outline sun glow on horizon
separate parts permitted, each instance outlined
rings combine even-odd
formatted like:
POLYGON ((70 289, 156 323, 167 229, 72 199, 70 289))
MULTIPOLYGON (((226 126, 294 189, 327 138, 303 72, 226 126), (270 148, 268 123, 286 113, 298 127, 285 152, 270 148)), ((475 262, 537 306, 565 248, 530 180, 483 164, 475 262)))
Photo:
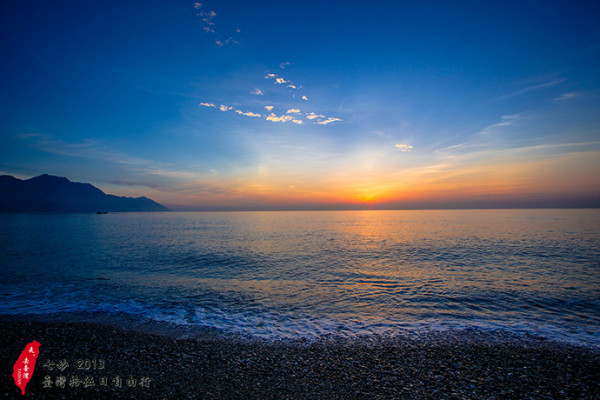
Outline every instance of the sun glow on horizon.
POLYGON ((141 7, 106 4, 106 10, 85 22, 85 30, 79 17, 95 12, 91 3, 68 0, 59 8, 25 2, 4 6, 6 30, 14 40, 1 44, 8 62, 0 65, 4 76, 10 76, 3 89, 0 124, 2 139, 0 169, 9 175, 29 177, 47 173, 93 184, 108 193, 133 197, 145 196, 176 209, 299 209, 437 207, 600 206, 600 48, 600 35, 594 5, 553 2, 546 4, 515 2, 474 4, 375 2, 366 11, 363 2, 346 0, 341 14, 337 2, 282 2, 277 8, 259 2, 250 7, 238 0, 227 2, 149 3, 141 7), (149 22, 161 20, 160 32, 149 22))
MULTIPOLYGON (((201 176, 183 186, 179 191, 182 205, 192 206, 199 205, 216 208, 223 207, 282 207, 323 206, 328 208, 337 206, 362 208, 369 207, 436 204, 446 201, 452 203, 478 200, 483 201, 517 199, 542 199, 546 196, 562 196, 566 188, 572 196, 585 196, 590 186, 598 184, 598 174, 589 168, 600 154, 591 152, 546 157, 519 162, 497 159, 471 166, 467 163, 425 164, 420 167, 404 168, 393 168, 388 165, 373 166, 365 169, 365 164, 351 166, 341 162, 338 168, 324 172, 321 168, 308 169, 294 166, 293 157, 288 164, 263 164, 252 173, 239 171, 228 175, 221 174, 217 177, 201 176), (580 176, 577 181, 569 178, 574 175, 580 176)), ((158 192, 154 197, 164 201, 158 192)))

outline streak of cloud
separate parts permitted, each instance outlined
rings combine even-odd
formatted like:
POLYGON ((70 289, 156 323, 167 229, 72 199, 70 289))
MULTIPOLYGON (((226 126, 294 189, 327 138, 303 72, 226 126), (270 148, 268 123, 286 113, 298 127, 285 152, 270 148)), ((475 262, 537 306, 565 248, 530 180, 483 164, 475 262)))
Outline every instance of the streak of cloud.
POLYGON ((520 114, 506 115, 502 116, 500 122, 491 125, 486 127, 479 132, 479 134, 484 135, 495 133, 500 128, 514 125, 517 121, 523 117, 524 113, 518 113, 520 114))
POLYGON ((325 118, 325 116, 320 114, 317 114, 313 112, 306 114, 306 117, 310 120, 316 119, 319 118, 325 118))
POLYGON ((261 115, 256 113, 250 112, 244 112, 240 110, 235 110, 235 112, 241 115, 252 117, 261 117, 261 115))
POLYGON ((276 114, 272 113, 270 115, 265 118, 269 121, 278 122, 286 122, 294 120, 294 118, 295 117, 288 115, 277 116, 276 114))
POLYGON ((556 101, 564 101, 575 97, 579 94, 572 92, 568 93, 564 93, 560 96, 553 99, 556 101))
POLYGON ((337 118, 331 117, 333 118, 328 118, 325 120, 319 120, 317 123, 321 125, 326 125, 331 123, 343 121, 341 120, 343 119, 337 118))
POLYGON ((521 89, 501 96, 494 100, 502 100, 530 92, 538 90, 555 86, 565 81, 566 80, 561 78, 546 82, 529 86, 521 89))
POLYGON ((120 165, 127 173, 157 176, 173 179, 178 181, 197 178, 197 173, 173 169, 167 164, 139 157, 133 156, 105 145, 95 140, 85 139, 78 142, 70 142, 62 140, 48 134, 40 134, 35 136, 31 135, 21 137, 26 140, 35 148, 46 153, 91 160, 99 160, 120 165))
POLYGON ((408 152, 412 151, 413 147, 412 145, 402 144, 396 144, 394 147, 398 148, 401 152, 408 152))

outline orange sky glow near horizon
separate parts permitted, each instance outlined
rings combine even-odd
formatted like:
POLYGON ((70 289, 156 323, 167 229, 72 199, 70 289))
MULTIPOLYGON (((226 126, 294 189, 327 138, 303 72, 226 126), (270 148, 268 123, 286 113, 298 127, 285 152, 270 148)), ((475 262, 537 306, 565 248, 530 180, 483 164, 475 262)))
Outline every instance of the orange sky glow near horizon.
MULTIPOLYGON (((600 197, 600 182, 597 161, 600 157, 598 152, 577 152, 555 155, 531 154, 529 158, 514 159, 515 152, 508 154, 488 155, 488 159, 482 160, 471 155, 462 159, 411 168, 392 167, 384 156, 349 164, 339 168, 288 168, 284 165, 261 165, 252 171, 226 176, 216 173, 211 176, 199 176, 184 183, 174 192, 144 188, 145 195, 176 209, 212 209, 315 208, 409 208, 454 206, 465 207, 514 206, 549 200, 548 206, 553 206, 553 201, 569 197, 594 199, 600 197)), ((141 190, 134 188, 126 192, 121 187, 115 187, 121 195, 136 196, 141 190)))
POLYGON ((0 65, 6 80, 0 100, 0 173, 26 179, 44 174, 66 177, 73 182, 87 182, 112 195, 150 198, 174 210, 231 210, 600 207, 600 34, 597 3, 474 2, 458 5, 447 2, 371 2, 368 7, 358 1, 259 3, 179 0, 145 2, 143 7, 108 1, 99 13, 90 3, 67 0, 59 6, 45 2, 2 2, 8 40, 0 43, 7 62, 0 65))

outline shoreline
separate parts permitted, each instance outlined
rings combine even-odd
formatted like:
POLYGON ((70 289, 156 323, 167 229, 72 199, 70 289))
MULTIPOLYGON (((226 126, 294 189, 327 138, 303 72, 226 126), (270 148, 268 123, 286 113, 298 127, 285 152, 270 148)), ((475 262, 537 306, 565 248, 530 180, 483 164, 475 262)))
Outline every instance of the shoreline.
POLYGON ((251 339, 208 332, 195 338, 181 339, 93 322, 54 322, 30 316, 0 315, 0 340, 2 344, 2 385, 4 398, 128 398, 167 399, 171 398, 242 399, 252 398, 263 399, 362 399, 379 398, 436 399, 504 399, 600 399, 600 349, 546 341, 537 338, 477 332, 441 332, 405 337, 343 339, 328 336, 312 341, 251 339), (40 342, 40 353, 33 377, 22 397, 12 378, 12 367, 25 345, 33 340, 40 342))

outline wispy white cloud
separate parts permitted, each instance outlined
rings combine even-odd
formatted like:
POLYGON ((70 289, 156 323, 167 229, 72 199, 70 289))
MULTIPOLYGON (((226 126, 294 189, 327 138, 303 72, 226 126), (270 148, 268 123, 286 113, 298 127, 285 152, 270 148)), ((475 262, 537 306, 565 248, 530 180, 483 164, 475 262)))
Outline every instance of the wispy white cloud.
MULTIPOLYGON (((85 139, 79 142, 70 142, 59 139, 47 134, 30 134, 26 136, 22 135, 22 138, 28 140, 32 146, 44 152, 63 156, 81 158, 92 160, 102 160, 100 161, 120 165, 123 170, 136 175, 149 175, 160 176, 178 180, 182 180, 196 178, 198 175, 192 172, 173 169, 171 165, 130 155, 121 151, 105 145, 95 140, 85 139)), ((162 189, 166 189, 163 184, 162 189)))
POLYGON ((151 188, 151 189, 164 190, 165 186, 164 185, 151 182, 136 181, 126 180, 111 180, 106 182, 115 185, 120 186, 124 186, 139 187, 139 186, 151 188))
MULTIPOLYGON (((264 117, 266 121, 279 122, 292 122, 296 124, 301 125, 308 121, 298 117, 303 114, 299 107, 288 108, 285 115, 278 115, 273 112, 275 106, 271 105, 263 106, 267 113, 264 117)), ((332 117, 328 117, 322 114, 312 112, 305 114, 306 119, 314 124, 327 125, 337 122, 341 122, 342 118, 332 117)), ((203 102, 199 105, 207 107, 214 107, 224 112, 230 110, 234 110, 237 114, 252 117, 262 117, 264 116, 253 111, 243 111, 231 106, 223 105, 217 106, 213 103, 203 102)), ((284 78, 274 73, 266 73, 264 79, 273 79, 275 84, 287 84, 286 86, 290 88, 296 89, 300 88, 284 78)), ((250 94, 264 96, 264 92, 260 88, 256 88, 248 93, 250 94)), ((308 101, 307 96, 303 95, 301 100, 308 101)))
POLYGON ((39 133, 21 133, 17 135, 19 138, 24 139, 39 138, 45 136, 39 133))
POLYGON ((286 122, 294 120, 294 117, 290 115, 286 115, 278 116, 273 113, 270 114, 270 115, 265 118, 269 121, 278 122, 286 122))
MULTIPOLYGON (((203 29, 206 33, 213 34, 215 33, 216 25, 214 19, 217 15, 216 11, 210 10, 206 11, 202 10, 203 4, 204 3, 196 2, 194 4, 194 8, 196 11, 196 16, 198 16, 202 22, 203 26, 203 29)), ((231 36, 226 39, 215 39, 215 44, 220 47, 231 44, 241 45, 241 43, 233 37, 231 36)), ((240 32, 239 29, 235 29, 236 34, 240 32)))
POLYGON ((565 93, 558 97, 554 98, 555 101, 562 101, 570 99, 576 97, 578 94, 574 92, 569 92, 571 93, 565 93))
POLYGON ((252 117, 261 117, 261 115, 256 113, 250 112, 244 112, 240 110, 235 110, 235 112, 241 115, 252 117))
POLYGON ((45 134, 29 134, 25 135, 21 135, 21 138, 33 141, 33 146, 45 152, 55 154, 74 157, 78 157, 98 159, 102 159, 120 164, 131 165, 138 165, 145 164, 145 160, 127 155, 119 151, 107 147, 94 140, 86 139, 79 142, 68 142, 58 139, 51 135, 45 134))
POLYGON ((556 79, 549 81, 529 86, 501 96, 494 100, 501 100, 515 96, 534 91, 555 86, 565 81, 564 77, 559 79, 556 79))
POLYGON ((306 117, 310 120, 316 119, 319 118, 325 118, 325 116, 320 114, 317 114, 313 112, 306 114, 306 117))
POLYGON ((215 40, 215 43, 220 47, 222 47, 229 44, 234 44, 241 45, 239 41, 236 40, 231 37, 230 37, 223 41, 218 39, 215 40))
POLYGON ((396 144, 395 147, 399 149, 402 152, 408 152, 412 151, 413 147, 412 145, 402 144, 396 144))
POLYGON ((434 151, 443 160, 449 160, 453 163, 466 162, 475 162, 479 163, 483 160, 488 159, 496 159, 500 157, 524 157, 531 160, 534 154, 541 157, 547 157, 560 154, 580 154, 588 152, 597 152, 600 148, 600 141, 592 141, 588 142, 572 142, 562 143, 528 144, 498 148, 481 143, 463 143, 434 151))
POLYGON ((293 82, 282 77, 272 73, 268 73, 265 77, 265 79, 274 79, 276 84, 286 85, 288 88, 297 90, 301 88, 301 86, 299 86, 293 83, 293 82))
POLYGON ((487 135, 496 132, 500 128, 514 125, 517 121, 523 117, 524 113, 518 113, 520 114, 506 115, 502 116, 499 122, 491 125, 485 128, 478 133, 482 135, 487 135))
POLYGON ((196 2, 193 8, 197 10, 196 15, 201 18, 201 21, 206 25, 202 28, 208 33, 214 33, 214 28, 215 24, 213 18, 217 15, 214 11, 210 10, 211 11, 205 11, 201 10, 202 6, 202 3, 196 2))
POLYGON ((338 118, 328 118, 325 120, 320 120, 316 123, 323 125, 326 125, 331 123, 336 122, 342 121, 342 119, 338 118))
POLYGON ((286 69, 284 68, 293 64, 290 62, 282 62, 281 64, 280 62, 280 68, 282 69, 286 69))
POLYGON ((257 113, 250 112, 250 111, 246 112, 239 110, 232 106, 224 105, 223 104, 218 107, 213 103, 210 103, 202 102, 198 105, 201 106, 215 108, 217 108, 222 111, 224 112, 232 110, 234 110, 237 114, 252 117, 261 117, 261 115, 257 113))
POLYGON ((272 113, 266 117, 266 120, 276 122, 280 122, 284 123, 287 122, 291 122, 300 125, 304 124, 302 120, 298 119, 291 115, 285 115, 277 116, 276 114, 272 113))
MULTIPOLYGON (((296 116, 303 114, 299 108, 293 108, 287 109, 286 114, 279 116, 272 112, 274 106, 269 105, 263 107, 270 113, 265 116, 266 121, 279 122, 292 122, 299 125, 303 125, 304 121, 296 116)), ((217 108, 221 111, 225 112, 233 110, 236 114, 252 117, 263 117, 261 114, 250 111, 243 111, 235 108, 235 107, 222 104, 217 107, 214 103, 202 102, 198 106, 217 108)), ((318 120, 313 122, 322 125, 327 125, 331 123, 342 121, 342 119, 333 117, 329 117, 312 112, 305 115, 308 120, 318 120)))

